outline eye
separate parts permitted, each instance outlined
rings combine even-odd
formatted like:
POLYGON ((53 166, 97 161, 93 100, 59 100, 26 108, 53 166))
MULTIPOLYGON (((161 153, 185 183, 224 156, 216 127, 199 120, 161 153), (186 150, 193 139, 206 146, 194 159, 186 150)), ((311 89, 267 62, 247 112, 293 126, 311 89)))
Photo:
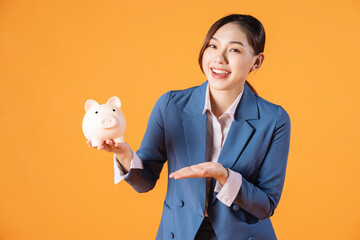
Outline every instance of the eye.
POLYGON ((208 46, 206 47, 215 48, 217 47, 213 44, 208 44, 208 46))
POLYGON ((115 112, 115 109, 113 109, 113 112, 115 112))
POLYGON ((98 111, 95 111, 95 114, 98 114, 98 111))
POLYGON ((237 49, 232 49, 229 51, 234 52, 241 52, 237 49))

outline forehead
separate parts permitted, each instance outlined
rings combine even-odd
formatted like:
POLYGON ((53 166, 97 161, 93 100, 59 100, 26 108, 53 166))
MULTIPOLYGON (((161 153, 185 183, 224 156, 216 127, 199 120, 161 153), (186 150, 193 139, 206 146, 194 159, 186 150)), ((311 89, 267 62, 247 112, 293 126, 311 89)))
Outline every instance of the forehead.
POLYGON ((249 46, 246 33, 245 32, 241 26, 235 23, 234 23, 231 22, 224 25, 220 28, 217 30, 213 36, 221 42, 225 42, 224 43, 232 41, 237 41, 241 42, 247 47, 249 46))

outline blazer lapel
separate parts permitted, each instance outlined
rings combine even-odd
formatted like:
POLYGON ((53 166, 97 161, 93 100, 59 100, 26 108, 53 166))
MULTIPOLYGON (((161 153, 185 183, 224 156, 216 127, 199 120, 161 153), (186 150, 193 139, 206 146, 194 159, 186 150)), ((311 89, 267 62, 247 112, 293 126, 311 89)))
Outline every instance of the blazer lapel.
POLYGON ((248 120, 255 119, 259 119, 258 108, 255 94, 249 88, 246 83, 244 86, 244 92, 239 104, 235 112, 234 119, 235 119, 232 123, 218 160, 224 167, 228 168, 232 168, 236 163, 239 157, 254 133, 256 129, 249 124, 248 120))
MULTIPOLYGON (((256 130, 253 126, 249 124, 248 120, 259 119, 258 107, 255 94, 250 89, 246 83, 244 86, 244 92, 239 104, 236 110, 234 117, 235 120, 232 123, 230 128, 226 139, 218 159, 218 162, 222 164, 226 168, 232 169, 237 162, 256 130)), ((215 197, 211 197, 211 207, 217 198, 215 197)))

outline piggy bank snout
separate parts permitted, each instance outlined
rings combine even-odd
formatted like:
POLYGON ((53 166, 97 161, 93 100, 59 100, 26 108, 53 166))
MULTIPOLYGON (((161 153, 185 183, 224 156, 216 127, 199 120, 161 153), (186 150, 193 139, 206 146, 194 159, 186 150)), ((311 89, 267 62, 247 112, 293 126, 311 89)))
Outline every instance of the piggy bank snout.
POLYGON ((112 128, 116 126, 118 121, 115 117, 111 116, 106 116, 102 118, 101 117, 100 123, 102 128, 107 129, 112 128))

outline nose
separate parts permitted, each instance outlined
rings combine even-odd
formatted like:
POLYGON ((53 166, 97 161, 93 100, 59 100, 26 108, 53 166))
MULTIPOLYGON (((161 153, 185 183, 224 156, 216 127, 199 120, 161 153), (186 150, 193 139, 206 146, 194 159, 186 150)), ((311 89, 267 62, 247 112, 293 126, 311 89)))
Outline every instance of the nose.
POLYGON ((114 127, 115 125, 116 127, 117 122, 116 118, 112 116, 107 116, 103 117, 100 121, 101 127, 105 129, 109 129, 114 127))
POLYGON ((227 64, 228 62, 226 57, 224 53, 220 52, 222 53, 220 53, 216 55, 214 61, 216 62, 214 63, 221 64, 227 64))

